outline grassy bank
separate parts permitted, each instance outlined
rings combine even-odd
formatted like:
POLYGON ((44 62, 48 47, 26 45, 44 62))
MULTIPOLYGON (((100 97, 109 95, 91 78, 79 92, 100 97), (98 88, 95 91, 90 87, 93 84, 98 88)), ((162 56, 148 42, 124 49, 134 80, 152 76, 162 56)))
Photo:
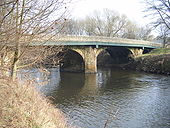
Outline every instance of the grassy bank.
POLYGON ((23 84, 22 85, 16 82, 12 82, 8 79, 0 79, 0 128, 67 128, 69 127, 62 113, 52 105, 51 105, 49 101, 38 93, 34 87, 27 83, 23 84))
POLYGON ((157 48, 159 49, 154 49, 150 52, 149 53, 138 56, 137 59, 139 57, 148 56, 157 55, 170 54, 170 48, 157 48))
POLYGON ((155 55, 166 54, 170 54, 170 48, 158 48, 160 49, 155 49, 150 52, 149 54, 151 55, 155 55))
POLYGON ((127 69, 131 69, 139 71, 149 72, 152 73, 165 74, 170 75, 170 48, 161 48, 159 49, 155 49, 150 52, 150 53, 139 56, 134 59, 134 61, 124 67, 127 69))

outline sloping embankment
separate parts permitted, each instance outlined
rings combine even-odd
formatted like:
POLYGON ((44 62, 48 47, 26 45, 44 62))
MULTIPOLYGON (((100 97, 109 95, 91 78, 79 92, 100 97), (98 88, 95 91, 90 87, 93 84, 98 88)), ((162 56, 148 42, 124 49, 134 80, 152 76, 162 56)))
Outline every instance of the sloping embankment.
POLYGON ((161 48, 159 49, 155 49, 150 52, 151 53, 145 54, 143 55, 135 58, 134 61, 124 66, 123 68, 127 69, 131 69, 134 70, 147 72, 154 73, 170 75, 170 48, 161 48))
POLYGON ((132 69, 134 70, 147 72, 154 73, 163 74, 170 75, 170 53, 162 54, 163 53, 156 54, 151 52, 151 54, 146 55, 135 58, 134 61, 124 67, 127 69, 132 69))
POLYGON ((136 58, 134 62, 132 64, 134 65, 132 65, 136 70, 141 71, 153 73, 164 74, 168 74, 169 76, 170 72, 170 54, 164 54, 160 55, 153 55, 141 57, 136 58))
POLYGON ((3 128, 67 128, 69 127, 62 113, 52 105, 51 105, 49 101, 38 93, 34 87, 27 83, 23 85, 19 84, 16 82, 10 82, 10 80, 6 79, 0 79, 0 127, 3 128))

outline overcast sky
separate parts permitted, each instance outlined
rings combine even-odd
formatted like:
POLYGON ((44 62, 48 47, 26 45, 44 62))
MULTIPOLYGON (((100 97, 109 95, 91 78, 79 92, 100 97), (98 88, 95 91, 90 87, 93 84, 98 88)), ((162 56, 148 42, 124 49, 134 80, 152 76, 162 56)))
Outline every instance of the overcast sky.
POLYGON ((142 25, 145 25, 149 23, 149 20, 146 18, 144 18, 144 14, 145 15, 142 11, 144 10, 144 4, 141 3, 142 0, 76 0, 78 1, 73 4, 73 8, 71 13, 73 18, 82 18, 88 15, 94 11, 95 10, 104 10, 102 9, 106 8, 117 11, 118 12, 121 14, 123 14, 127 15, 127 17, 136 22, 142 25))

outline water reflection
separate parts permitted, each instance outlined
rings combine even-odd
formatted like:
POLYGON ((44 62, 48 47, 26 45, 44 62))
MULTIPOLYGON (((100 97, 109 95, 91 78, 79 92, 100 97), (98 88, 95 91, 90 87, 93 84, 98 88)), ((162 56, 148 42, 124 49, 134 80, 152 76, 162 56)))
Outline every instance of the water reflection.
POLYGON ((81 107, 81 100, 86 99, 84 98, 89 98, 88 96, 90 95, 91 97, 97 95, 98 91, 97 76, 97 74, 89 74, 71 73, 62 73, 60 74, 61 80, 57 87, 56 88, 49 96, 53 97, 54 100, 53 101, 58 103, 59 104, 65 105, 68 106, 69 102, 71 105, 75 104, 75 105, 79 104, 81 107))
POLYGON ((55 91, 54 90, 52 94, 51 92, 51 96, 54 98, 54 102, 62 103, 64 104, 62 105, 71 103, 71 104, 75 103, 78 100, 79 96, 78 98, 79 93, 82 88, 84 84, 84 78, 85 80, 84 74, 74 73, 76 74, 68 73, 61 73, 60 76, 61 76, 61 80, 55 91))
POLYGON ((58 68, 50 68, 52 69, 48 69, 49 73, 47 77, 47 78, 42 75, 45 73, 41 72, 38 72, 38 70, 34 70, 34 75, 31 76, 34 77, 36 76, 36 82, 38 82, 41 84, 36 87, 47 96, 49 95, 50 97, 51 93, 53 93, 56 89, 56 88, 61 80, 60 73, 58 68), (44 81, 48 82, 48 84, 42 83, 42 78, 46 78, 44 81))
POLYGON ((98 87, 99 89, 98 85, 98 81, 97 77, 98 79, 97 74, 85 74, 85 77, 84 84, 79 93, 79 96, 83 96, 81 95, 85 96, 92 95, 96 95, 97 91, 98 93, 98 87))
MULTIPOLYGON (((115 127, 122 128, 170 128, 170 84, 170 77, 166 76, 124 71, 113 69, 107 69, 101 70, 96 74, 67 73, 60 73, 52 69, 51 72, 49 85, 44 87, 46 87, 45 91, 48 96, 52 97, 53 102, 67 114, 70 118, 70 122, 77 126, 84 128, 103 128, 108 118, 110 121, 107 126, 107 128, 111 128, 115 127)), ((44 91, 44 89, 41 90, 44 91)))

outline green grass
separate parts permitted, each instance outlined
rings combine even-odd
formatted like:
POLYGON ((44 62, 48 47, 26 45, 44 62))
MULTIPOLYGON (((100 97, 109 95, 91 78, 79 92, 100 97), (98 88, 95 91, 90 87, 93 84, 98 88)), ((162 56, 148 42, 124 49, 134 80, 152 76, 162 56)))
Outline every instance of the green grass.
POLYGON ((150 52, 149 54, 170 54, 170 48, 158 48, 160 49, 155 49, 150 52))
POLYGON ((138 58, 139 57, 143 57, 147 56, 156 55, 169 54, 170 54, 170 48, 157 48, 159 49, 154 49, 150 52, 146 54, 143 54, 136 57, 138 58))

